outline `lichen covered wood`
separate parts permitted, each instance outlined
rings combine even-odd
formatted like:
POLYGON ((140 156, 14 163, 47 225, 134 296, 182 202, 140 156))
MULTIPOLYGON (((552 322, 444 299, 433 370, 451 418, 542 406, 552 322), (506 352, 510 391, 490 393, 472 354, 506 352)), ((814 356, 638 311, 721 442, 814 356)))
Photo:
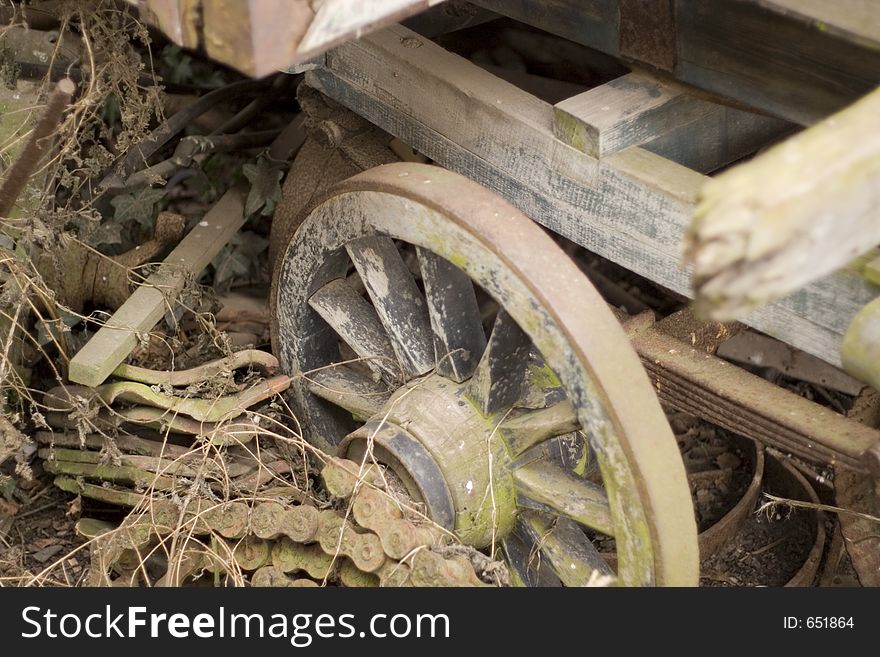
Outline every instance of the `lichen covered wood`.
POLYGON ((755 308, 773 302, 839 269, 880 242, 880 211, 877 204, 877 188, 880 181, 880 138, 875 128, 880 111, 880 91, 875 91, 845 110, 773 148, 758 157, 705 183, 686 240, 686 260, 694 265, 693 281, 698 309, 719 321, 740 317, 755 308))

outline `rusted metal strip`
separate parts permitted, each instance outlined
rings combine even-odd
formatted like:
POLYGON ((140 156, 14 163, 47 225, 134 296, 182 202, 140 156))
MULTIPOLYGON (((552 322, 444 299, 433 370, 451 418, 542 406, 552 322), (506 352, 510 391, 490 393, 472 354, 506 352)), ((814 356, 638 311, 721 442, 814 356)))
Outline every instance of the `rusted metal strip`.
POLYGON ((652 328, 634 337, 633 342, 654 384, 661 401, 680 410, 689 412, 729 430, 814 462, 829 463, 860 472, 868 472, 862 455, 880 440, 880 431, 865 426, 769 382, 721 359, 652 328))

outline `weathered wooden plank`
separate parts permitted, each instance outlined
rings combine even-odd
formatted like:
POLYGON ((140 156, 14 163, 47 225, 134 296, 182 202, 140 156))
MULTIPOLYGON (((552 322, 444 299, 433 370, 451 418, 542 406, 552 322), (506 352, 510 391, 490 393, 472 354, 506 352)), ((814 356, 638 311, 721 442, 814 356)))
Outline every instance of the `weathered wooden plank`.
POLYGON ((596 158, 600 158, 633 145, 641 145, 678 127, 689 124, 711 113, 714 106, 707 101, 695 98, 678 85, 661 81, 646 73, 632 72, 554 105, 554 134, 564 142, 596 158))
POLYGON ((161 28, 175 43, 190 48, 204 47, 209 56, 254 77, 261 77, 312 57, 341 42, 415 14, 445 0, 323 0, 319 2, 300 0, 128 0, 148 10, 146 17, 161 28))
POLYGON ((137 343, 138 334, 150 331, 164 315, 170 302, 183 288, 187 277, 199 274, 244 223, 243 200, 240 191, 229 189, 163 262, 158 271, 148 278, 113 315, 69 363, 68 378, 73 382, 94 387, 101 384, 128 355, 137 343))
POLYGON ((378 315, 390 339, 392 347, 406 374, 410 376, 418 376, 432 370, 434 366, 434 345, 427 305, 414 279, 393 241, 387 237, 366 237, 347 243, 346 248, 376 309, 378 315))
MULTIPOLYGON (((726 0, 675 0, 678 53, 675 75, 679 79, 709 91, 728 96, 804 125, 809 125, 838 110, 874 88, 880 80, 880 39, 857 42, 841 34, 829 31, 821 21, 806 21, 789 13, 780 13, 751 2, 730 2, 726 0)), ((846 10, 835 3, 825 3, 835 16, 846 14, 846 10)))
POLYGON ((424 36, 433 37, 475 26, 500 18, 498 14, 478 7, 465 0, 448 0, 442 4, 434 6, 403 21, 404 25, 424 36))
POLYGON ((471 0, 474 4, 527 24, 537 26, 544 30, 575 42, 590 46, 614 56, 619 55, 619 13, 618 0, 545 0, 538 2, 531 0, 471 0))
MULTIPOLYGON (((307 82, 443 165, 477 181, 500 194, 538 222, 578 244, 681 294, 690 295, 689 273, 680 267, 681 241, 705 177, 638 147, 630 148, 598 161, 558 141, 552 133, 552 107, 401 27, 394 27, 328 52, 326 68, 307 72, 307 82), (419 47, 404 46, 406 38, 418 38, 419 47)), ((841 335, 856 312, 875 295, 871 287, 851 272, 839 272, 816 282, 786 298, 747 317, 746 323, 836 365, 841 335)))
POLYGON ((880 31, 876 8, 870 0, 845 0, 841 3, 830 3, 819 0, 673 0, 672 20, 645 12, 645 0, 558 0, 537 3, 529 0, 472 0, 475 4, 608 54, 669 71, 680 81, 807 126, 862 96, 880 82, 880 31), (674 40, 674 53, 667 44, 674 40), (675 30, 670 37, 663 30, 675 30))
POLYGON ((840 35, 850 41, 873 42, 880 42, 880 14, 875 0, 836 0, 832 3, 825 0, 754 0, 758 4, 781 14, 787 14, 800 19, 809 24, 813 24, 819 29, 840 35))
POLYGON ((704 174, 711 173, 756 152, 761 148, 795 130, 796 126, 786 121, 721 105, 716 105, 711 113, 692 123, 678 127, 642 146, 645 149, 688 168, 704 174))
POLYGON ((875 132, 880 111, 880 91, 875 91, 860 101, 754 159, 719 176, 704 186, 688 235, 688 258, 694 265, 694 283, 699 307, 716 319, 727 320, 782 297, 838 269, 880 243, 880 210, 877 206, 877 187, 880 183, 880 136, 875 132))
POLYGON ((344 280, 336 279, 326 284, 310 297, 309 304, 336 332, 366 364, 369 368, 389 382, 397 382, 402 374, 395 353, 376 312, 364 298, 344 280))
POLYGON ((703 173, 708 173, 755 151, 768 141, 793 128, 784 121, 723 106, 695 96, 680 85, 666 81, 644 72, 633 72, 558 103, 554 107, 554 132, 561 140, 594 157, 601 158, 631 146, 642 146, 662 156, 703 173))
POLYGON ((461 383, 473 373, 486 346, 486 338, 482 325, 480 312, 473 284, 466 274, 446 260, 427 250, 418 249, 418 255, 434 338, 437 372, 461 383))

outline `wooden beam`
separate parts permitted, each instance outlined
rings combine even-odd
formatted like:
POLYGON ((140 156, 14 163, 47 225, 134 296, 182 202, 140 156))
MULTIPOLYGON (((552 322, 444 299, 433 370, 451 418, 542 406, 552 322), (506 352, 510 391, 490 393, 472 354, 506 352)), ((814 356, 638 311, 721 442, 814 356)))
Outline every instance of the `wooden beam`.
POLYGON ((880 177, 880 137, 876 130, 880 109, 880 91, 876 91, 854 105, 773 148, 762 155, 715 178, 703 188, 688 237, 688 259, 694 263, 694 283, 699 307, 716 320, 734 319, 757 306, 772 302, 842 267, 880 243, 880 212, 876 200, 880 177))
POLYGON ((712 112, 714 104, 693 97, 678 85, 665 83, 646 73, 633 72, 558 103, 554 108, 554 133, 559 139, 593 157, 600 158, 633 145, 641 145, 675 128, 691 123, 712 112))
MULTIPOLYGON (((680 267, 681 244, 699 189, 708 178, 640 148, 629 148, 599 161, 557 140, 552 131, 553 107, 508 84, 398 25, 342 46, 328 53, 326 67, 306 73, 307 82, 444 166, 468 176, 501 195, 539 223, 594 252, 681 294, 690 294, 689 273, 680 267)), ((857 275, 851 280, 844 272, 821 280, 789 297, 746 318, 746 323, 832 363, 838 363, 838 345, 851 317, 875 294, 857 275)))
MULTIPOLYGON (((706 90, 730 96, 748 104, 804 125, 811 125, 869 92, 880 82, 880 38, 853 40, 830 30, 820 21, 804 20, 767 3, 765 7, 749 1, 709 0, 676 0, 676 22, 678 57, 675 74, 678 79, 706 90)), ((844 14, 845 10, 834 3, 834 14, 844 14)))
POLYGON ((203 270, 244 223, 243 198, 236 189, 226 192, 204 217, 166 258, 157 272, 149 277, 70 361, 68 375, 70 381, 90 386, 100 385, 128 355, 137 343, 139 334, 150 331, 174 303, 174 299, 182 289, 188 277, 196 276, 203 270))
POLYGON ((792 129, 785 121, 730 108, 696 97, 676 83, 663 81, 645 72, 633 72, 558 103, 554 107, 554 132, 559 139, 593 157, 601 158, 631 146, 643 145, 653 152, 703 173, 710 172, 755 151, 770 140, 792 129))
POLYGON ((650 142, 643 145, 644 149, 704 174, 709 174, 754 153, 795 130, 796 126, 786 121, 713 103, 713 111, 691 123, 674 128, 650 142))
POLYGON ((655 0, 553 0, 538 3, 531 0, 472 0, 475 4, 616 57, 666 71, 680 81, 803 125, 810 125, 859 98, 880 83, 880 16, 873 0, 844 0, 833 3, 811 0, 669 0, 673 13, 643 11, 655 4, 655 0))

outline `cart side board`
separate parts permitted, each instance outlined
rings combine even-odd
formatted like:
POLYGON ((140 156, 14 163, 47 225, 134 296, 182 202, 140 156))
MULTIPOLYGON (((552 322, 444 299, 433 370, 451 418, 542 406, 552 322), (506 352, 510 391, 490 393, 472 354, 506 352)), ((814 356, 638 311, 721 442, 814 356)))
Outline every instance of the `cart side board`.
MULTIPOLYGON (((690 273, 681 266, 682 240, 693 211, 697 192, 708 178, 636 145, 598 160, 560 141, 554 134, 554 107, 398 25, 328 51, 320 66, 306 75, 308 83, 443 165, 492 188, 542 225, 594 252, 679 293, 691 296, 690 273)), ((840 271, 748 316, 744 321, 752 326, 833 364, 840 364, 839 345, 852 317, 878 293, 855 272, 840 271)))

